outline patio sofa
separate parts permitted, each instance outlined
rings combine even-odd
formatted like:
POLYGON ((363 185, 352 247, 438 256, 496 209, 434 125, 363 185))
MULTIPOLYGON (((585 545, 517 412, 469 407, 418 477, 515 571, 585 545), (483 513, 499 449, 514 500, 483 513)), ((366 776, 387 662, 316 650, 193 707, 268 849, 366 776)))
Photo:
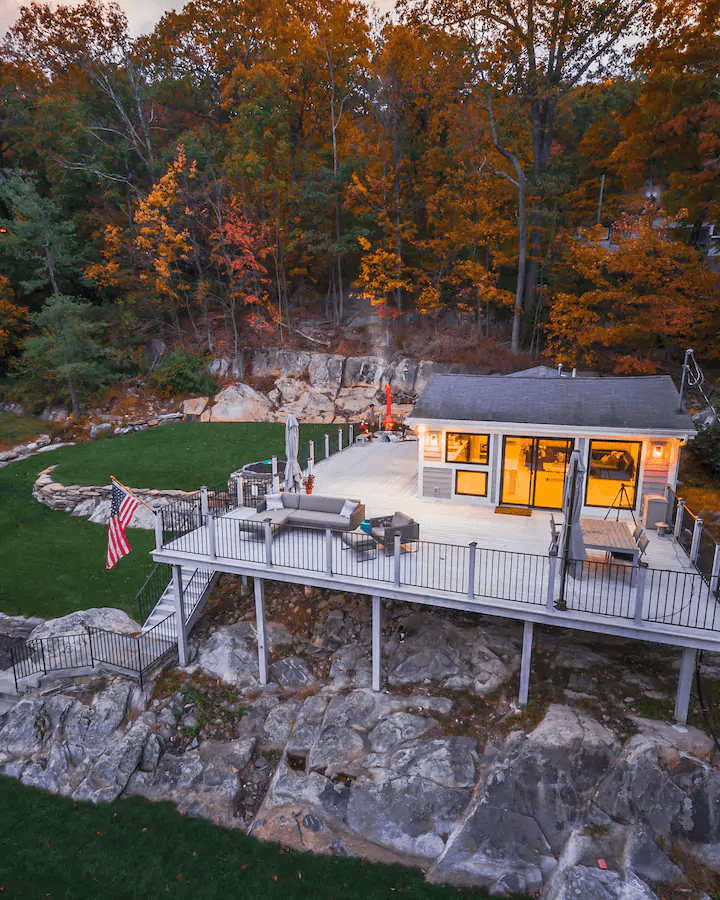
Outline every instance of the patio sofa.
POLYGON ((347 500, 340 498, 325 497, 313 494, 301 494, 284 492, 277 495, 268 495, 259 502, 255 513, 239 522, 241 533, 259 537, 264 533, 264 521, 269 518, 273 535, 287 525, 347 532, 356 530, 365 517, 365 506, 357 500, 347 500))

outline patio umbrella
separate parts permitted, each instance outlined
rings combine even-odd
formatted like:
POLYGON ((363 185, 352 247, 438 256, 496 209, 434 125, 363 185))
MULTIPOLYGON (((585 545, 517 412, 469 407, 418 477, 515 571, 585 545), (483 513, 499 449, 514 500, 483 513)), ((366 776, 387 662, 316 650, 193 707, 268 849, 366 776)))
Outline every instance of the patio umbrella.
POLYGON ((572 452, 565 480, 562 509, 564 517, 564 523, 560 543, 562 558, 561 592, 556 607, 560 609, 566 609, 565 598, 566 577, 568 573, 576 578, 576 563, 582 569, 582 563, 587 557, 579 520, 583 504, 583 495, 582 488, 585 471, 581 461, 579 451, 572 452))
POLYGON ((284 483, 284 489, 289 492, 300 493, 302 488, 302 472, 298 460, 299 436, 299 424, 295 415, 291 412, 286 420, 285 439, 286 461, 284 483))

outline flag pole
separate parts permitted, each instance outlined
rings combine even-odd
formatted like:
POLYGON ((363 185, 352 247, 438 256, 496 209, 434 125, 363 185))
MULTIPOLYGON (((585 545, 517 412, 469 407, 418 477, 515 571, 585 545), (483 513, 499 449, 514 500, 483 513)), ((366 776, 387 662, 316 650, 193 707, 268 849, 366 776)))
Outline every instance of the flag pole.
POLYGON ((149 510, 154 513, 156 511, 150 506, 136 494, 116 478, 113 476, 111 476, 111 481, 115 483, 129 494, 135 499, 149 510))

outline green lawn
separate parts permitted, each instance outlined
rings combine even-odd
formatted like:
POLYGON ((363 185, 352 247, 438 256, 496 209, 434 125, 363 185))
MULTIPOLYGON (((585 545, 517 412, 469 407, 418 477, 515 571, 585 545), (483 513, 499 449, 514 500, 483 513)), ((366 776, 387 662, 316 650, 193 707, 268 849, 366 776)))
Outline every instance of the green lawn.
MULTIPOLYGON (((347 900, 402 895, 420 900, 455 897, 487 898, 485 891, 425 884, 420 870, 302 854, 249 838, 240 831, 221 829, 202 819, 179 816, 172 805, 127 798, 96 806, 51 795, 0 775, 0 893, 25 900, 100 897, 110 900, 144 900, 157 897, 202 898, 347 900)), ((155 542, 152 532, 129 531, 133 552, 108 573, 104 568, 107 528, 40 505, 29 494, 38 471, 57 463, 55 477, 64 483, 107 484, 111 474, 133 487, 194 489, 223 480, 234 467, 275 454, 284 456, 284 426, 266 424, 183 424, 57 450, 0 468, 0 610, 5 613, 51 617, 94 606, 118 606, 136 615, 132 599, 153 565, 148 554, 155 542)), ((301 459, 310 438, 317 439, 317 459, 323 457, 322 435, 328 430, 336 447, 337 428, 301 426, 301 459)))
POLYGON ((330 858, 292 851, 245 836, 241 831, 220 828, 203 819, 179 816, 170 803, 152 803, 135 798, 121 798, 109 804, 95 805, 52 795, 0 775, 0 846, 0 891, 3 897, 31 900, 48 897, 58 900, 101 898, 105 900, 146 900, 168 896, 196 900, 296 900, 352 900, 403 896, 417 900, 449 898, 487 898, 486 891, 426 884, 419 869, 381 865, 354 859, 330 858))
POLYGON ((33 416, 20 415, 8 412, 0 411, 0 450, 7 449, 30 441, 41 434, 48 434, 52 437, 60 431, 61 427, 54 423, 48 422, 33 416))
MULTIPOLYGON (((116 606, 135 616, 134 597, 154 565, 148 554, 155 544, 152 532, 131 529, 127 534, 134 551, 109 572, 105 568, 107 527, 89 523, 86 519, 51 510, 31 499, 31 488, 39 471, 56 463, 55 478, 65 484, 108 484, 111 474, 127 485, 144 488, 196 490, 204 484, 210 486, 224 480, 231 471, 247 462, 268 458, 273 454, 284 457, 284 428, 283 424, 247 423, 211 424, 192 423, 160 427, 115 438, 79 444, 11 463, 0 471, 0 611, 9 614, 51 618, 89 607, 116 606)), ((307 440, 316 439, 316 459, 324 456, 323 434, 330 431, 333 447, 337 447, 337 427, 301 426, 301 460, 307 452, 307 440)))

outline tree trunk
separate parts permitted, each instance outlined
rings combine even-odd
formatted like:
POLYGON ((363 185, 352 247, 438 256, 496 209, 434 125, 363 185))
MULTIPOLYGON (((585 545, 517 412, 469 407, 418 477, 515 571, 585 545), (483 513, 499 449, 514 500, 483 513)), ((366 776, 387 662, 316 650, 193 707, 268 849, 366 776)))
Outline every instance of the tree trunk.
POLYGON ((518 194, 518 267, 511 342, 511 352, 516 355, 521 351, 522 322, 526 266, 527 246, 526 211, 526 183, 524 173, 518 162, 516 167, 518 194))
POLYGON ((68 378, 68 385, 71 398, 71 401, 75 418, 79 420, 81 416, 81 412, 75 388, 74 384, 71 378, 68 378))
MULTIPOLYGON (((395 197, 395 236, 397 264, 397 270, 398 282, 400 279, 402 260, 401 208, 400 175, 399 171, 400 161, 399 136, 397 127, 395 125, 393 136, 394 187, 395 197)), ((402 292, 399 285, 395 290, 395 299, 398 312, 402 311, 402 292)))

